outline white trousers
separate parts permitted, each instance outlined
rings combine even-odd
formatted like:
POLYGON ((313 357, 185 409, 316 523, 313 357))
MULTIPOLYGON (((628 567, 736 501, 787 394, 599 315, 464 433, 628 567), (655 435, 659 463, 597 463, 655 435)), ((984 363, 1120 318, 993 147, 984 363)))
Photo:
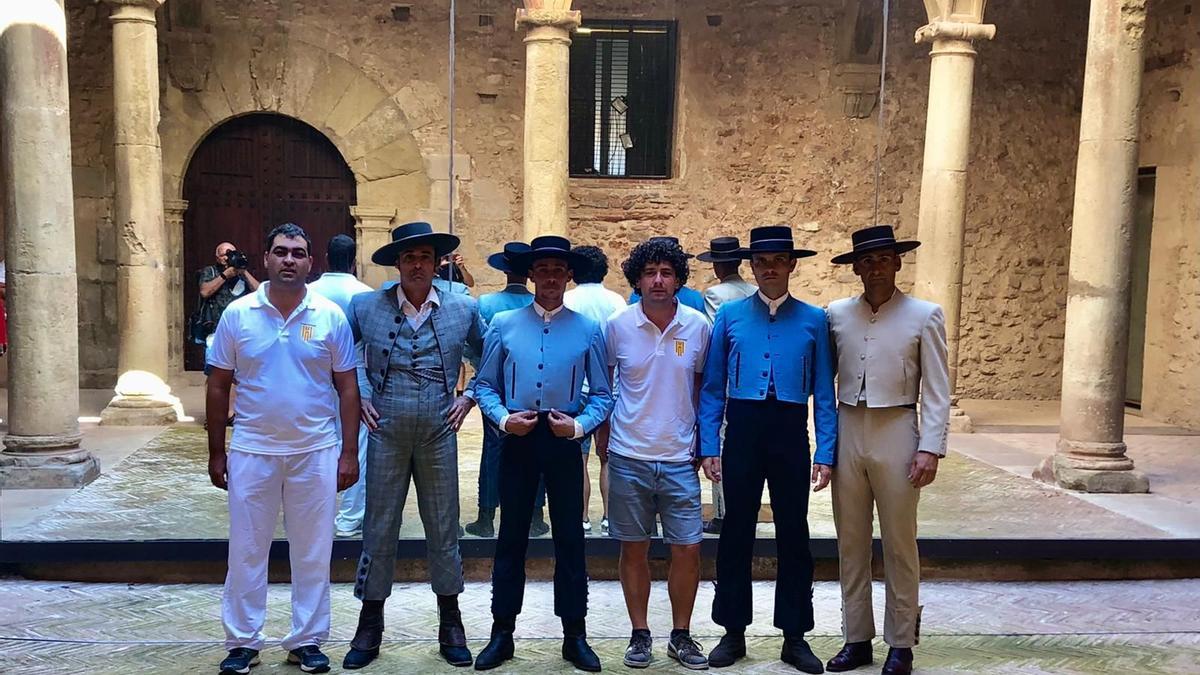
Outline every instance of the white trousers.
POLYGON ((330 565, 335 511, 338 447, 294 455, 272 455, 230 451, 227 464, 230 523, 228 571, 221 603, 227 650, 240 647, 261 650, 265 640, 263 633, 267 609, 268 559, 281 505, 290 552, 292 621, 290 633, 282 639, 283 649, 290 650, 307 645, 318 645, 328 637, 330 629, 330 565))

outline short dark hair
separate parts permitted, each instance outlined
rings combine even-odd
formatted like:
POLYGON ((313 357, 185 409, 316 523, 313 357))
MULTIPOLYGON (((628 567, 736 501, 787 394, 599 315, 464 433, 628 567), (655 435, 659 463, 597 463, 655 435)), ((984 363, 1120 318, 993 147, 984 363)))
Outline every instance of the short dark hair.
POLYGON ((641 277, 646 265, 650 263, 669 263, 673 268, 680 286, 686 284, 689 273, 688 256, 678 244, 662 239, 652 239, 639 244, 631 251, 629 256, 622 264, 622 269, 627 281, 634 290, 638 290, 641 277))
POLYGON ((266 238, 266 249, 268 252, 273 248, 275 237, 280 236, 294 238, 302 238, 306 243, 306 249, 311 255, 312 247, 312 243, 310 238, 304 230, 299 226, 293 223, 284 223, 273 228, 268 234, 266 238))
POLYGON ((344 234, 338 234, 330 239, 327 246, 327 259, 330 271, 335 272, 347 273, 351 271, 356 256, 356 243, 354 239, 344 234))
POLYGON ((606 255, 599 247, 582 245, 573 247, 571 251, 588 260, 587 269, 575 272, 573 279, 577 284, 588 283, 601 283, 608 273, 608 259, 606 255))

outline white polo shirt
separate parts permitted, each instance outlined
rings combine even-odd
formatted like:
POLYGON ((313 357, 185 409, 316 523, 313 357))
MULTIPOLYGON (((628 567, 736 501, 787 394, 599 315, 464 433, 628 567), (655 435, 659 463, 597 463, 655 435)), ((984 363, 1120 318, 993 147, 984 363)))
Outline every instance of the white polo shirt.
POLYGON ((675 316, 664 332, 647 318, 639 301, 610 318, 605 328, 609 365, 618 369, 616 404, 611 419, 610 452, 629 458, 650 461, 683 462, 692 460, 696 441, 695 376, 703 371, 712 329, 705 315, 678 302, 675 316))
POLYGON ((340 442, 335 423, 339 410, 337 393, 333 383, 333 373, 355 370, 354 336, 339 305, 310 290, 287 321, 268 299, 269 282, 263 282, 255 293, 236 300, 228 306, 221 316, 208 357, 210 366, 234 371, 236 393, 235 418, 230 450, 273 455, 297 454, 330 448, 340 442))

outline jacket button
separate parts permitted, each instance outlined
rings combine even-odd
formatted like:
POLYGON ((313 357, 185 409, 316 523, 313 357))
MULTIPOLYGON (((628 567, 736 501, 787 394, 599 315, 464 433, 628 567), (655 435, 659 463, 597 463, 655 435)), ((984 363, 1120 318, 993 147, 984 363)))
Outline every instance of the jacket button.
POLYGON ((540 407, 541 403, 541 400, 539 399, 535 401, 535 405, 540 407))
POLYGON ((543 383, 539 382, 535 384, 537 388, 541 388, 543 383))
POLYGON ((384 356, 387 356, 389 352, 389 350, 387 349, 383 349, 382 352, 384 356))
POLYGON ((771 353, 764 353, 764 358, 765 358, 769 359, 771 355, 769 354, 771 353))
POLYGON ((865 354, 860 354, 860 360, 865 360, 866 356, 865 354))
POLYGON ((550 332, 548 328, 544 328, 543 332, 544 334, 548 334, 550 332))
POLYGON ((768 376, 768 371, 762 371, 761 374, 764 377, 768 376))
POLYGON ((399 324, 400 323, 402 319, 401 316, 397 315, 394 320, 396 322, 395 323, 399 324))
POLYGON ((544 364, 538 364, 538 369, 540 370, 544 369, 544 364))
POLYGON ((389 332, 389 337, 390 339, 394 339, 396 335, 396 333, 394 332, 389 332))

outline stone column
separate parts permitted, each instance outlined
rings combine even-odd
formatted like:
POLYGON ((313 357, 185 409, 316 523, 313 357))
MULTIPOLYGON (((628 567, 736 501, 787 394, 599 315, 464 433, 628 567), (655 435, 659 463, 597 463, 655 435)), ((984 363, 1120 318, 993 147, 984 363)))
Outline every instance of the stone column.
POLYGON ((91 453, 80 448, 78 373, 78 307, 65 21, 62 0, 26 0, 8 5, 0 20, 0 148, 6 200, 7 303, 10 350, 8 377, 8 428, 0 458, 0 487, 7 488, 67 488, 85 485, 99 475, 99 463, 91 453))
POLYGON ((526 70, 523 155, 524 159, 523 219, 525 240, 544 234, 566 235, 568 226, 568 176, 569 136, 568 115, 570 34, 581 24, 581 13, 570 9, 571 0, 525 0, 525 7, 517 10, 516 26, 526 30, 526 70))
POLYGON ((183 253, 183 219, 189 204, 186 200, 176 199, 165 199, 164 204, 164 220, 166 228, 166 241, 168 281, 168 381, 173 378, 182 377, 184 372, 183 345, 183 337, 186 321, 184 314, 183 289, 184 284, 183 253))
POLYGON ((918 234, 922 246, 917 249, 915 295, 941 305, 945 314, 950 382, 952 396, 951 429, 955 431, 971 431, 971 421, 957 406, 957 382, 965 221, 967 172, 975 59, 974 40, 994 38, 995 26, 982 23, 985 0, 925 0, 930 22, 915 33, 917 43, 932 43, 928 110, 919 211, 918 234))
POLYGON ((177 420, 177 403, 166 382, 168 371, 168 293, 159 119, 159 85, 155 11, 164 0, 106 0, 112 6, 111 21, 113 26, 115 174, 116 179, 115 220, 117 233, 118 349, 118 377, 116 395, 101 414, 102 424, 131 425, 171 424, 177 420))
POLYGON ((1090 14, 1073 216, 1063 365, 1060 437, 1056 454, 1044 461, 1034 475, 1067 488, 1092 492, 1148 492, 1148 480, 1125 454, 1124 431, 1124 395, 1129 322, 1131 245, 1137 190, 1139 119, 1146 0, 1092 0, 1090 14))
POLYGON ((373 288, 378 288, 394 275, 390 269, 371 263, 371 254, 391 240, 391 231, 395 226, 397 212, 395 208, 374 207, 358 205, 350 207, 350 211, 355 220, 357 252, 357 270, 359 278, 365 283, 373 288))

